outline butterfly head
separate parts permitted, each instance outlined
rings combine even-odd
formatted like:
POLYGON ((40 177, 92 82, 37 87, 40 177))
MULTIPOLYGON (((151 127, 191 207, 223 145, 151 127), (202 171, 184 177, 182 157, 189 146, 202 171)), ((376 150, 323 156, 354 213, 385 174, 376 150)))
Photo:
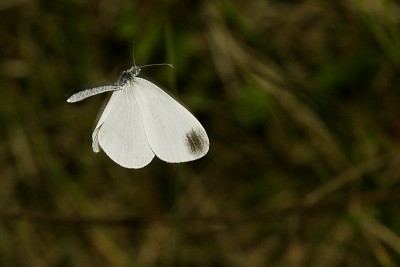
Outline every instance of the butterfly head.
POLYGON ((130 69, 123 71, 117 83, 118 86, 123 86, 129 82, 130 81, 134 79, 140 72, 141 68, 137 66, 132 66, 130 69))

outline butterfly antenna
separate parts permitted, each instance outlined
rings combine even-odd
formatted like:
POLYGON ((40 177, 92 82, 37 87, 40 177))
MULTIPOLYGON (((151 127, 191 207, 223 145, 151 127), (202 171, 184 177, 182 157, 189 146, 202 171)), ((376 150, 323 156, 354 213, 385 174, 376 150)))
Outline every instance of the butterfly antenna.
POLYGON ((168 66, 172 68, 173 68, 175 67, 171 64, 165 63, 158 63, 154 64, 150 64, 141 66, 139 67, 142 68, 152 66, 168 66))
POLYGON ((168 66, 172 68, 173 68, 175 67, 171 64, 165 63, 161 63, 151 64, 140 66, 136 66, 134 51, 134 39, 133 41, 133 47, 132 51, 133 61, 133 65, 135 68, 139 67, 137 68, 142 68, 152 66, 160 66, 164 65, 168 66))
POLYGON ((135 58, 134 49, 134 39, 133 42, 133 48, 131 49, 133 49, 132 53, 133 57, 133 64, 136 68, 135 58))

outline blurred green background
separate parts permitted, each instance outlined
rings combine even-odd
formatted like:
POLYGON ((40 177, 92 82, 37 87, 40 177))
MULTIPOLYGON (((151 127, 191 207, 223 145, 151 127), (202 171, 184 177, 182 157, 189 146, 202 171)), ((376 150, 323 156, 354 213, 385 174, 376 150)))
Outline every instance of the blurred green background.
POLYGON ((400 266, 400 2, 392 0, 282 1, 262 0, 168 1, 0 0, 0 266, 306 266, 400 266), (203 159, 183 164, 169 164, 156 159, 143 169, 135 170, 123 169, 102 153, 94 154, 91 147, 91 136, 97 115, 111 94, 105 93, 73 105, 65 101, 72 91, 116 82, 121 71, 132 66, 132 44, 134 40, 137 65, 168 62, 176 68, 161 67, 145 68, 140 75, 159 85, 182 102, 202 122, 210 137, 210 151, 203 159))

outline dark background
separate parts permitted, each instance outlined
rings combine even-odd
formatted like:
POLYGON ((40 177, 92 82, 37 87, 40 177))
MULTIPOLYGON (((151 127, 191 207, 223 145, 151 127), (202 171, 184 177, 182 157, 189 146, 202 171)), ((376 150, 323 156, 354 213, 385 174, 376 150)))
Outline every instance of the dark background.
POLYGON ((400 4, 395 0, 369 1, 357 0, 319 1, 267 1, 263 0, 165 1, 1 0, 0 8, 0 266, 311 266, 399 266, 400 260, 400 4), (102 153, 94 154, 91 147, 91 136, 97 115, 110 93, 99 95, 76 104, 69 104, 65 101, 72 91, 115 82, 122 71, 132 65, 133 40, 137 65, 171 62, 176 68, 161 67, 145 68, 140 75, 157 84, 182 102, 201 121, 210 138, 210 151, 203 159, 183 164, 169 164, 156 159, 144 168, 137 170, 123 169, 102 153))

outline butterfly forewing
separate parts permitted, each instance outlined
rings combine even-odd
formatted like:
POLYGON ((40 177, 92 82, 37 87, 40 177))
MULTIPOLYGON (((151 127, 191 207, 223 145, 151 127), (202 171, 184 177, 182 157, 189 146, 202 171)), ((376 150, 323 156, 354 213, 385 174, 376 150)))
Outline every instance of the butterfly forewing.
POLYGON ((110 101, 103 113, 95 130, 93 137, 93 142, 97 138, 99 144, 106 154, 117 163, 124 167, 131 168, 141 168, 148 164, 153 159, 154 155, 147 141, 144 128, 140 110, 136 100, 130 87, 126 85, 122 90, 114 92, 110 101))
POLYGON ((147 139, 150 146, 154 153, 161 159, 167 162, 184 162, 194 160, 203 156, 208 152, 209 146, 209 139, 203 127, 191 113, 180 104, 161 89, 154 84, 142 78, 136 77, 132 83, 131 82, 133 91, 140 109, 147 139))

